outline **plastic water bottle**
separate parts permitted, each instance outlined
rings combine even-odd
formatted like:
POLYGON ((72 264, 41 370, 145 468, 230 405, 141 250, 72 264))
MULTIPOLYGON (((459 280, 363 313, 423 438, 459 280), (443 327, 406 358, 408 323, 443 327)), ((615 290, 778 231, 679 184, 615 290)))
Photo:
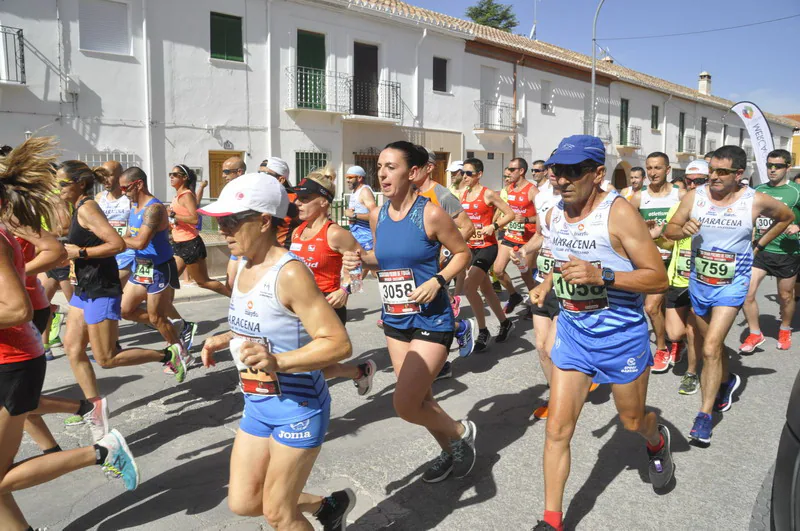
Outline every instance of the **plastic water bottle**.
POLYGON ((357 268, 350 271, 350 283, 351 293, 363 293, 363 270, 360 264, 357 268))
POLYGON ((523 274, 527 272, 529 268, 526 261, 523 257, 519 250, 519 246, 514 246, 513 250, 515 257, 519 259, 519 263, 518 266, 519 272, 523 274))

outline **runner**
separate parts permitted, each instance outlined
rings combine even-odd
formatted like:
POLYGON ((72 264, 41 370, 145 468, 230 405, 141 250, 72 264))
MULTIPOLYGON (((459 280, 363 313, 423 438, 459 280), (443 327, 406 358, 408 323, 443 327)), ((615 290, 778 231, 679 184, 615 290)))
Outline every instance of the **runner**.
POLYGON ((225 296, 230 297, 230 289, 221 282, 210 279, 206 263, 207 251, 197 226, 200 217, 197 212, 198 203, 193 191, 197 182, 197 178, 195 172, 183 164, 179 164, 173 167, 169 175, 171 185, 176 191, 176 195, 167 209, 170 220, 172 238, 173 242, 172 247, 179 277, 187 268, 190 277, 201 287, 225 296))
POLYGON ((239 156, 234 156, 225 160, 223 163, 221 172, 226 183, 227 183, 246 173, 247 166, 244 160, 239 156))
POLYGON ((370 214, 378 208, 374 196, 374 191, 365 182, 367 172, 360 166, 351 166, 346 172, 345 177, 348 186, 351 191, 349 206, 345 211, 345 215, 349 220, 349 228, 354 237, 361 247, 366 251, 373 250, 373 237, 369 225, 370 214))
POLYGON ((698 345, 702 344, 703 370, 701 377, 702 405, 690 433, 690 438, 705 445, 710 444, 712 433, 712 412, 730 410, 733 394, 741 384, 740 376, 728 371, 728 357, 724 352, 724 341, 746 297, 749 287, 753 254, 764 250, 766 245, 787 229, 795 217, 788 207, 776 199, 747 187, 741 187, 739 181, 746 168, 747 157, 744 150, 736 146, 723 146, 714 152, 709 168, 710 176, 708 184, 699 187, 686 195, 665 230, 666 237, 676 240, 691 236, 693 261, 689 287, 689 293, 695 318, 698 345), (755 252, 752 247, 752 235, 755 219, 762 216, 774 219, 773 225, 755 243, 755 252))
POLYGON ((173 305, 174 290, 180 287, 177 267, 168 238, 169 225, 166 207, 148 192, 145 172, 137 167, 130 167, 122 174, 120 180, 121 189, 135 206, 131 209, 127 235, 123 238, 127 248, 135 250, 135 270, 123 293, 121 306, 122 316, 128 320, 151 325, 157 329, 171 350, 176 344, 182 347, 181 364, 170 364, 179 382, 185 378, 185 366, 196 329, 193 323, 185 321, 180 337, 169 316, 179 317, 173 305), (139 307, 145 300, 146 310, 139 307))
POLYGON ((447 170, 450 174, 450 185, 448 188, 455 197, 460 198, 463 192, 462 186, 463 174, 463 161, 458 160, 450 163, 447 170))
POLYGON ((497 257, 498 245, 495 232, 504 227, 514 220, 515 215, 510 206, 499 198, 498 194, 480 184, 480 180, 483 174, 483 162, 475 157, 464 161, 464 181, 466 188, 461 198, 462 205, 475 227, 475 233, 468 243, 473 255, 471 265, 468 270, 464 290, 480 330, 473 350, 480 352, 486 349, 491 336, 486 325, 486 316, 483 300, 478 292, 478 288, 501 324, 496 340, 501 343, 507 340, 509 333, 514 329, 514 324, 505 314, 499 299, 492 286, 492 282, 488 274, 497 257), (493 222, 494 213, 498 208, 503 213, 498 222, 493 222))
MULTIPOLYGON (((131 207, 130 201, 120 188, 119 182, 123 169, 120 163, 116 161, 107 161, 101 165, 109 172, 109 176, 104 185, 105 190, 96 195, 95 199, 111 225, 123 237, 125 236, 131 207)), ((132 249, 126 249, 116 256, 117 263, 121 285, 124 289, 132 272, 136 252, 132 249)))
MULTIPOLYGON (((759 287, 766 275, 775 277, 779 304, 781 323, 778 336, 777 348, 781 350, 791 349, 791 324, 795 311, 795 285, 800 267, 800 242, 798 238, 800 218, 800 186, 788 181, 787 175, 792 161, 791 153, 785 150, 779 149, 769 153, 767 160, 767 174, 768 182, 758 186, 755 190, 771 196, 785 204, 793 211, 794 219, 784 233, 779 235, 767 245, 763 251, 756 254, 753 260, 753 269, 748 293, 743 308, 749 329, 749 334, 740 348, 741 353, 751 353, 766 340, 760 330, 759 321, 759 310, 756 296, 759 287)), ((759 217, 756 221, 755 239, 761 238, 774 221, 766 217, 759 217)))
MULTIPOLYGON (((509 298, 503 310, 506 314, 512 313, 524 299, 516 290, 510 276, 505 272, 515 248, 521 248, 532 238, 536 231, 536 210, 534 201, 538 193, 537 187, 525 177, 528 167, 526 161, 521 158, 513 158, 506 169, 508 173, 506 180, 507 202, 515 216, 513 221, 506 226, 503 239, 498 248, 497 257, 493 265, 493 270, 495 275, 509 294, 509 298)), ((533 290, 534 284, 532 269, 528 269, 520 274, 528 290, 533 290)))
MULTIPOLYGON (((671 342, 670 355, 657 361, 652 368, 652 372, 666 372, 670 366, 679 364, 684 344, 687 352, 687 369, 681 379, 679 393, 685 395, 695 394, 699 386, 697 364, 694 317, 690 314, 691 304, 689 293, 689 282, 692 258, 691 238, 684 238, 675 242, 672 252, 672 259, 668 268, 669 287, 666 298, 666 333, 671 342)), ((685 180, 690 191, 708 182, 708 165, 702 158, 692 162, 687 166, 685 180)), ((670 207, 666 220, 670 221, 681 203, 670 207)))
MULTIPOLYGON (((327 166, 321 169, 314 170, 295 187, 301 223, 293 232, 290 250, 306 264, 312 272, 318 287, 334 309, 342 324, 346 324, 347 316, 346 306, 350 292, 350 285, 341 286, 342 264, 342 252, 359 250, 359 246, 350 232, 329 219, 329 211, 335 197, 335 185, 336 175, 332 168, 327 166)), ((372 381, 377 368, 374 361, 368 359, 366 363, 354 364, 337 363, 322 369, 325 380, 340 377, 352 379, 361 397, 368 394, 372 387, 372 381)))
POLYGON ((240 260, 232 292, 228 320, 231 331, 205 340, 202 355, 205 367, 214 366, 214 353, 229 346, 238 371, 245 402, 243 416, 236 434, 231 458, 228 505, 235 514, 246 516, 263 515, 274 529, 312 529, 302 512, 311 513, 328 529, 345 529, 347 515, 355 504, 355 496, 350 489, 334 492, 329 497, 314 496, 302 492, 323 443, 330 417, 330 394, 320 370, 351 356, 352 348, 343 325, 316 285, 313 276, 297 257, 279 246, 276 237, 276 229, 286 215, 289 203, 287 193, 277 180, 267 179, 261 174, 248 174, 226 184, 217 201, 200 210, 201 214, 215 217, 232 253, 248 260, 240 260))
POLYGON ((650 481, 655 489, 665 488, 672 478, 674 469, 670 449, 670 433, 653 412, 644 412, 651 358, 648 329, 640 293, 666 291, 668 278, 644 222, 638 221, 634 209, 615 192, 603 192, 601 186, 605 173, 605 146, 599 138, 585 135, 564 138, 550 160, 563 200, 548 212, 551 249, 555 261, 552 272, 531 293, 532 302, 544 307, 546 294, 554 287, 561 305, 552 357, 552 383, 544 453, 545 507, 544 519, 537 524, 536 530, 563 529, 562 508, 563 494, 569 470, 571 438, 593 379, 599 383, 611 383, 615 403, 624 427, 643 436, 647 447, 650 481))
MULTIPOLYGON (((425 427, 441 446, 441 453, 431 463, 422 476, 424 482, 433 483, 445 480, 451 473, 458 478, 466 476, 474 467, 476 427, 470 420, 455 421, 439 406, 432 394, 431 385, 444 365, 456 323, 444 288, 451 279, 469 264, 469 251, 450 216, 442 209, 415 193, 410 183, 424 170, 429 156, 425 150, 406 141, 398 141, 389 144, 380 154, 377 165, 379 179, 386 201, 382 207, 370 213, 370 222, 375 238, 375 250, 362 253, 364 267, 377 270, 383 306, 382 315, 388 350, 397 379, 393 400, 395 411, 405 421, 425 427), (453 254, 449 264, 440 271, 439 262, 440 250, 443 245, 453 254)), ((356 253, 345 253, 344 267, 350 271, 362 264, 356 253)))
POLYGON ((637 166, 632 168, 629 173, 630 185, 622 190, 620 193, 626 200, 630 201, 637 192, 641 192, 646 187, 644 186, 645 176, 645 170, 641 167, 637 166))
POLYGON ((14 463, 22 438, 24 424, 29 414, 36 413, 45 377, 46 363, 40 337, 31 321, 33 314, 32 306, 25 288, 25 262, 19 245, 6 224, 13 218, 15 225, 39 231, 43 219, 49 223, 55 219, 51 193, 56 184, 48 165, 53 144, 53 138, 30 138, 0 160, 0 177, 3 199, 0 205, 0 217, 4 220, 0 227, 0 281, 4 289, 0 309, 0 320, 3 324, 0 334, 0 434, 0 500, 0 528, 12 530, 32 529, 13 498, 13 492, 39 485, 76 470, 94 465, 102 465, 105 470, 122 479, 127 489, 132 490, 138 486, 139 476, 134 460, 122 435, 114 429, 94 445, 66 451, 57 451, 14 463))
POLYGON ((284 248, 288 249, 291 243, 291 234, 300 223, 297 210, 295 203, 297 197, 289 181, 290 172, 288 164, 284 160, 277 157, 269 157, 266 161, 266 165, 262 164, 265 173, 276 178, 286 191, 288 195, 290 203, 286 217, 284 219, 285 223, 279 226, 277 235, 278 243, 284 248))
POLYGON ((531 165, 531 174, 534 180, 534 183, 541 192, 543 188, 550 188, 552 185, 548 176, 548 171, 545 165, 545 160, 537 159, 531 165))
MULTIPOLYGON (((660 151, 649 154, 646 160, 646 169, 650 183, 647 188, 635 193, 630 202, 640 213, 644 218, 659 250, 665 270, 669 267, 674 242, 663 237, 662 233, 666 220, 667 213, 672 206, 679 203, 684 193, 667 181, 667 177, 671 170, 668 156, 660 151)), ((667 348, 666 341, 665 308, 666 293, 650 293, 645 296, 645 309, 651 322, 656 341, 656 351, 654 355, 654 372, 661 372, 665 362, 668 369, 670 361, 670 353, 667 348)))

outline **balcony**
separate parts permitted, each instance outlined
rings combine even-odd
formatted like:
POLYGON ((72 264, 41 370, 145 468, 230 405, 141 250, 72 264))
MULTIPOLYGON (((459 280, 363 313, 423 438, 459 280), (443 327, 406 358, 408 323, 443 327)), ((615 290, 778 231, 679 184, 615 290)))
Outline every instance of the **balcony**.
POLYGON ((339 114, 349 114, 351 110, 351 76, 307 67, 299 66, 295 67, 288 67, 286 71, 288 94, 288 100, 286 106, 286 111, 294 111, 307 110, 339 114))
POLYGON ((24 42, 22 29, 5 26, 0 26, 0 85, 24 85, 26 82, 24 52, 24 42))
POLYGON ((683 137, 678 137, 678 148, 676 155, 678 159, 688 159, 696 156, 697 151, 696 138, 694 135, 684 134, 683 137))
POLYGON ((622 156, 631 156, 635 151, 641 147, 641 127, 629 125, 625 128, 621 123, 619 130, 618 142, 616 146, 618 153, 622 156))
POLYGON ((402 118, 403 106, 401 95, 401 83, 392 81, 371 81, 350 77, 352 89, 352 106, 346 119, 353 121, 399 124, 402 118))
POLYGON ((494 134, 509 135, 515 132, 517 128, 514 109, 513 105, 487 100, 476 100, 474 103, 478 116, 477 121, 474 125, 473 129, 476 134, 494 134))

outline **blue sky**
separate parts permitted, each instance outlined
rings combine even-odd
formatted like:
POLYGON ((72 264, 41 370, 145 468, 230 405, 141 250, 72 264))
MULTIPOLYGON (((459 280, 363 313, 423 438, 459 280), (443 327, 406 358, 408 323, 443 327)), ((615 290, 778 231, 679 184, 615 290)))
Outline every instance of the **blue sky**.
MULTIPOLYGON (((617 62, 627 67, 696 89, 699 73, 705 69, 712 74, 712 94, 733 100, 752 100, 765 111, 777 114, 800 114, 800 32, 800 17, 757 26, 697 35, 641 40, 603 40, 603 38, 652 35, 707 30, 762 21, 800 13, 800 2, 795 0, 671 0, 658 2, 651 0, 606 0, 600 14, 597 33, 599 46, 607 47, 617 62)), ((592 23, 598 0, 539 0, 537 11, 537 36, 540 40, 587 54, 591 53, 592 23)), ((478 0, 405 0, 412 4, 465 19, 465 10, 478 0)), ((515 32, 528 36, 534 19, 534 0, 498 0, 512 5, 520 23, 515 32)))

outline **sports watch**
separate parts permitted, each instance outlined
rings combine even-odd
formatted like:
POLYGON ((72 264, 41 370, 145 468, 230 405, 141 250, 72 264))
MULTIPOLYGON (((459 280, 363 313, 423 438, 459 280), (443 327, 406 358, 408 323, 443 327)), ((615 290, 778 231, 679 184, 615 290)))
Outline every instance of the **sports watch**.
POLYGON ((601 274, 604 285, 607 286, 613 285, 615 281, 615 272, 609 268, 605 267, 601 269, 601 274))

